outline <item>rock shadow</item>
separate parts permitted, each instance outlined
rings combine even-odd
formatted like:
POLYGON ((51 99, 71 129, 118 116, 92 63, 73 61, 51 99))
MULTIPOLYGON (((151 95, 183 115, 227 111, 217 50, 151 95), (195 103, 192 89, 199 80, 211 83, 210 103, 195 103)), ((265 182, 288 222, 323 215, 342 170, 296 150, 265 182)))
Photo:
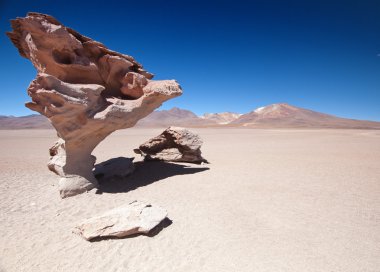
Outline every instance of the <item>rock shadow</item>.
POLYGON ((163 220, 155 227, 149 232, 147 234, 141 233, 139 233, 131 235, 124 237, 118 237, 110 236, 98 237, 90 240, 90 242, 99 242, 105 240, 114 240, 127 239, 134 238, 140 236, 144 236, 153 237, 157 235, 164 229, 171 225, 173 222, 172 220, 167 217, 163 220))
POLYGON ((157 161, 134 162, 135 170, 131 175, 124 177, 114 177, 105 179, 104 177, 97 177, 99 184, 98 194, 107 193, 123 193, 131 191, 136 189, 140 187, 146 186, 169 177, 180 175, 187 175, 205 171, 210 169, 204 166, 191 166, 182 164, 178 164, 169 162, 157 161))

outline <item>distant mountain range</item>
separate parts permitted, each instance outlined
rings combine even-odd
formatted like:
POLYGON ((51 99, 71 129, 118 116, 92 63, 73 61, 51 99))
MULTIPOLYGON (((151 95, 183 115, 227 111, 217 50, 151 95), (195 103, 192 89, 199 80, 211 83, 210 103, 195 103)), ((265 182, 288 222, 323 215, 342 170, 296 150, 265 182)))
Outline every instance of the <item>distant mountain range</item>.
POLYGON ((284 103, 280 103, 262 107, 241 116, 228 124, 234 126, 239 126, 255 128, 335 128, 358 129, 380 129, 380 122, 358 120, 342 118, 310 110, 297 107, 284 103))
POLYGON ((19 117, 9 116, 0 116, 0 129, 47 129, 52 128, 52 127, 48 119, 44 116, 38 114, 35 114, 31 115, 19 117))
MULTIPOLYGON (((358 129, 380 129, 380 122, 357 120, 342 118, 310 110, 297 107, 284 103, 278 103, 258 108, 246 114, 241 114, 229 112, 219 113, 209 113, 202 116, 198 116, 191 111, 178 108, 173 108, 169 110, 164 110, 156 111, 151 114, 137 123, 136 127, 167 127, 171 125, 189 127, 236 127, 259 128, 335 128, 358 129)), ((41 129, 52 128, 47 118, 40 115, 30 115, 21 117, 5 116, 0 116, 0 129, 41 129)))
POLYGON ((234 121, 244 114, 233 113, 231 112, 224 112, 222 113, 207 113, 202 116, 200 116, 200 118, 214 122, 215 122, 222 125, 224 124, 228 124, 234 121))

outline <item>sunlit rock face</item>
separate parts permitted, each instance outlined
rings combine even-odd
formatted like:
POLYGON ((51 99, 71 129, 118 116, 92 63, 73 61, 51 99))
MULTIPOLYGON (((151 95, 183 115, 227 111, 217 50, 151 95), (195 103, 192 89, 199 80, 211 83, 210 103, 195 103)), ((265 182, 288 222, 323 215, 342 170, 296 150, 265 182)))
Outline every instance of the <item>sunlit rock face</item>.
POLYGON ((167 218, 168 213, 165 209, 159 206, 139 201, 134 201, 126 205, 121 206, 106 212, 104 214, 88 219, 76 226, 73 232, 79 235, 89 241, 94 239, 111 238, 122 238, 128 236, 139 234, 147 234, 167 218))
POLYGON ((180 127, 175 127, 171 126, 164 131, 159 135, 149 140, 141 145, 136 149, 134 149, 135 153, 144 156, 145 160, 156 160, 177 162, 202 163, 207 163, 207 160, 202 157, 201 147, 203 143, 202 139, 197 134, 192 132, 187 129, 180 127))
POLYGON ((92 171, 96 158, 90 154, 96 146, 106 137, 115 130, 132 127, 141 119, 148 115, 165 101, 182 94, 181 86, 174 80, 153 81, 153 74, 144 70, 141 64, 135 61, 133 57, 110 50, 100 43, 82 35, 70 28, 64 26, 54 18, 48 15, 36 13, 30 13, 24 18, 18 18, 10 22, 14 31, 6 33, 14 45, 18 48, 20 55, 31 60, 38 73, 36 79, 32 81, 28 89, 28 94, 33 101, 26 103, 26 107, 45 115, 56 129, 59 139, 50 150, 51 159, 48 165, 49 169, 61 176, 59 188, 62 197, 72 196, 92 189, 98 186, 92 171))

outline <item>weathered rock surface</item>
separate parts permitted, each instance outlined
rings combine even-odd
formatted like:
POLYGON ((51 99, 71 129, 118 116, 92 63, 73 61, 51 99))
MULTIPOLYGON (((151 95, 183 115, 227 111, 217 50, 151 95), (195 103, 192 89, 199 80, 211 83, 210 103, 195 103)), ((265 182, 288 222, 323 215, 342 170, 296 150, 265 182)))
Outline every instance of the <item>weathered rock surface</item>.
POLYGON ((111 51, 102 44, 92 40, 63 25, 51 16, 37 13, 28 13, 27 17, 11 20, 13 31, 7 34, 22 56, 31 60, 38 72, 37 78, 32 81, 28 89, 28 95, 32 98, 32 102, 26 103, 26 107, 45 115, 56 129, 59 139, 50 150, 51 159, 48 165, 49 169, 62 177, 59 184, 60 192, 62 197, 78 194, 99 186, 92 172, 96 158, 90 154, 101 141, 115 130, 132 127, 141 119, 148 115, 165 101, 182 94, 181 88, 176 81, 172 80, 155 81, 151 80, 153 75, 144 70, 142 66, 130 56, 111 51))
POLYGON ((184 128, 178 127, 169 127, 161 134, 140 145, 138 149, 134 149, 135 153, 143 155, 146 160, 158 160, 178 162, 184 162, 197 163, 208 162, 201 155, 201 151, 200 149, 203 142, 198 135, 184 128))
POLYGON ((95 165, 94 173, 95 177, 99 178, 106 179, 114 177, 125 177, 131 174, 132 174, 135 169, 133 162, 133 157, 132 159, 128 158, 120 157, 118 158, 113 158, 104 162, 95 165))
POLYGON ((79 225, 74 229, 74 233, 81 235, 84 239, 89 240, 96 238, 101 238, 116 237, 120 238, 139 233, 147 234, 162 221, 167 217, 167 211, 161 207, 137 201, 134 201, 128 204, 111 210, 99 216, 87 220, 79 225))

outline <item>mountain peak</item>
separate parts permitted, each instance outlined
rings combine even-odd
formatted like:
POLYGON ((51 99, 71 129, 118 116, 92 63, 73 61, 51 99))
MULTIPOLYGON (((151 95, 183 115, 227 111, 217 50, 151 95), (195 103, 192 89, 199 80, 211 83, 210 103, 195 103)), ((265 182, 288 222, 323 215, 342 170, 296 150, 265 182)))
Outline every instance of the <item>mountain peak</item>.
POLYGON ((174 107, 169 110, 165 111, 168 113, 172 115, 179 116, 185 118, 197 118, 197 116, 191 111, 183 109, 176 107, 174 107))
POLYGON ((231 123, 233 125, 237 125, 246 127, 267 128, 285 128, 329 128, 380 128, 380 123, 346 119, 310 110, 290 105, 286 103, 276 103, 264 107, 260 107, 249 113, 243 115, 231 123))
POLYGON ((200 116, 200 118, 205 119, 216 122, 218 124, 227 124, 235 120, 241 116, 242 114, 235 113, 231 112, 224 112, 220 113, 206 113, 202 116, 200 116))
POLYGON ((185 109, 181 109, 177 107, 173 107, 167 111, 182 111, 185 109))
POLYGON ((275 103, 273 104, 272 104, 265 106, 260 107, 255 109, 254 112, 259 112, 265 110, 263 109, 268 109, 275 110, 283 107, 288 108, 297 108, 286 103, 275 103))

